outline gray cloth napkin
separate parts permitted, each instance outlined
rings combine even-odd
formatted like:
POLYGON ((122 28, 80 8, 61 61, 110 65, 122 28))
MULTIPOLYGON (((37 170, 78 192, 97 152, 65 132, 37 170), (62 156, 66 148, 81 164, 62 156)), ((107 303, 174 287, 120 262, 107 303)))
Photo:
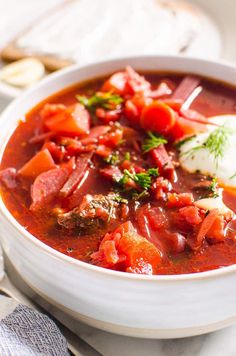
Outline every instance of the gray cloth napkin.
POLYGON ((33 356, 37 355, 52 356, 69 356, 66 340, 54 322, 45 315, 39 312, 17 302, 10 298, 0 295, 0 356, 33 356))

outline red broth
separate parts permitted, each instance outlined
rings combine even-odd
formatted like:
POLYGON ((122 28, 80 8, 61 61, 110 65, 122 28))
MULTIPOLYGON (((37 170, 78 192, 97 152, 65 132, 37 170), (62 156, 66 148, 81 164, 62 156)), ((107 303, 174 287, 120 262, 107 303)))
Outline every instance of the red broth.
MULTIPOLYGON (((5 205, 18 222, 37 238, 51 247, 67 255, 85 262, 112 269, 136 273, 171 274, 178 274, 200 272, 231 265, 236 263, 236 242, 233 234, 224 233, 224 238, 220 243, 206 237, 199 248, 192 248, 192 239, 198 232, 200 228, 186 223, 185 218, 178 211, 186 205, 168 206, 167 200, 168 191, 164 192, 162 197, 158 198, 153 186, 157 177, 151 176, 151 188, 147 191, 139 186, 131 198, 127 196, 126 188, 117 185, 99 170, 114 167, 106 162, 100 154, 95 153, 91 156, 87 156, 90 162, 85 169, 81 186, 74 201, 73 192, 65 199, 55 198, 41 209, 34 210, 30 209, 32 203, 31 190, 35 179, 18 175, 16 177, 16 186, 10 188, 3 183, 1 187, 1 194, 5 205), (105 263, 98 253, 101 242, 105 235, 111 240, 106 233, 110 233, 129 220, 139 235, 143 237, 160 251, 160 259, 153 269, 135 267, 129 268, 124 260, 131 257, 122 252, 119 256, 119 263, 116 255, 113 262, 105 263), (67 213, 81 204, 85 194, 106 196, 115 189, 124 199, 128 199, 128 204, 123 204, 118 216, 112 218, 106 224, 83 228, 77 227, 69 228, 58 223, 58 214, 67 213), (97 252, 97 258, 91 257, 97 252), (143 196, 136 198, 144 191, 143 196)), ((105 79, 103 78, 80 84, 64 90, 48 98, 27 114, 25 120, 21 121, 7 144, 1 163, 1 171, 11 167, 18 170, 38 152, 46 142, 53 142, 59 145, 64 157, 59 159, 54 152, 54 161, 57 166, 68 163, 73 155, 66 152, 61 143, 61 137, 66 135, 61 133, 37 143, 31 143, 32 138, 42 133, 50 131, 44 127, 41 111, 46 103, 53 103, 63 104, 67 106, 78 103, 76 95, 90 96, 100 89, 105 79)), ((200 83, 202 90, 190 107, 206 117, 222 114, 236 114, 235 88, 228 87, 224 84, 201 78, 200 83)), ((140 140, 144 141, 145 133, 135 122, 130 123, 123 111, 118 121, 122 126, 131 127, 135 130, 135 137, 124 138, 110 149, 110 156, 116 152, 120 161, 124 162, 126 157, 126 168, 131 161, 138 173, 156 167, 150 157, 150 152, 144 156, 141 151, 140 140)), ((178 166, 178 153, 171 137, 169 143, 165 146, 172 163, 174 162, 175 177, 170 178, 166 172, 163 179, 170 181, 173 189, 169 191, 177 194, 191 193, 196 201, 204 194, 201 189, 196 189, 196 183, 212 179, 198 174, 189 174, 178 166)), ((151 84, 154 89, 164 80, 173 92, 184 77, 180 75, 157 73, 146 73, 145 77, 151 84)), ((224 190, 224 200, 231 209, 236 212, 235 192, 231 190, 224 190)), ((78 140, 87 138, 86 134, 81 136, 66 136, 78 140)), ((107 245, 114 253, 115 243, 111 242, 107 245)), ((119 126, 115 123, 111 123, 113 133, 119 126)), ((110 125, 97 119, 98 125, 110 125)), ((200 211, 201 223, 206 216, 200 211)), ((165 94, 161 99, 169 98, 170 94, 165 94)), ((142 250, 150 248, 144 244, 142 250)), ((125 164, 120 170, 123 175, 125 164)), ((192 207, 192 202, 185 204, 192 207)), ((81 157, 87 154, 82 152, 81 157)), ((125 100, 130 98, 129 94, 125 100)))

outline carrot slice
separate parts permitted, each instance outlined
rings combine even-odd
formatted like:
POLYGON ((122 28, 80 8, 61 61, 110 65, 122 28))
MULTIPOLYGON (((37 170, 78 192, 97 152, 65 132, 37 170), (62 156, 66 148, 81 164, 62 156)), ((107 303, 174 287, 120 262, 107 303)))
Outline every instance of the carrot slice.
POLYGON ((48 149, 44 149, 40 151, 37 154, 23 166, 18 172, 21 176, 28 178, 35 179, 38 175, 51 169, 56 168, 56 165, 48 149))
POLYGON ((142 112, 141 117, 140 124, 142 128, 146 130, 150 130, 161 134, 165 134, 169 132, 173 127, 175 125, 176 119, 176 115, 175 113, 169 106, 162 102, 158 101, 154 101, 154 102, 144 108, 142 112))

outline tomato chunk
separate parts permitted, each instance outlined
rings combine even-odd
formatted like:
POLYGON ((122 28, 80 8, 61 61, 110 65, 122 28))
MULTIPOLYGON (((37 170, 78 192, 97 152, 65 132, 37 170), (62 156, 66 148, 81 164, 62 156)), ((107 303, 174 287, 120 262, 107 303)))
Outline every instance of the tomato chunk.
POLYGON ((186 206, 188 207, 184 207, 179 210, 179 214, 183 217, 185 218, 186 222, 190 224, 191 225, 197 225, 201 223, 202 221, 202 219, 199 213, 199 209, 197 207, 193 206, 186 206))
POLYGON ((192 193, 179 193, 181 194, 173 193, 167 193, 167 199, 168 197, 167 206, 172 208, 173 207, 178 208, 186 206, 191 205, 193 204, 194 200, 192 193))
POLYGON ((159 146, 151 151, 150 152, 153 162, 156 164, 159 170, 160 174, 171 180, 174 178, 174 173, 175 171, 174 166, 171 159, 168 154, 163 144, 159 146))
POLYGON ((125 102, 125 109, 124 107, 125 114, 128 119, 133 125, 138 126, 140 125, 140 119, 142 111, 145 107, 152 103, 153 100, 151 98, 147 97, 142 94, 139 93, 133 96, 133 97, 125 102))
POLYGON ((24 177, 33 179, 37 177, 38 175, 51 169, 56 168, 56 165, 48 149, 44 149, 40 151, 25 164, 17 173, 24 177))
POLYGON ((151 91, 151 84, 142 76, 137 73, 132 67, 128 66, 127 66, 125 71, 121 72, 114 73, 104 84, 102 87, 102 91, 108 91, 121 95, 133 95, 136 93, 145 93, 147 96, 151 91))
POLYGON ((150 274, 154 274, 157 267, 163 259, 161 253, 156 246, 143 237, 137 234, 132 224, 128 221, 122 225, 110 234, 106 234, 100 244, 99 251, 91 255, 94 260, 103 265, 111 266, 121 262, 125 265, 126 271, 133 273, 150 274))
POLYGON ((127 74, 124 72, 118 72, 114 74, 113 74, 103 85, 101 90, 105 92, 111 92, 113 93, 122 95, 125 94, 127 82, 127 74))

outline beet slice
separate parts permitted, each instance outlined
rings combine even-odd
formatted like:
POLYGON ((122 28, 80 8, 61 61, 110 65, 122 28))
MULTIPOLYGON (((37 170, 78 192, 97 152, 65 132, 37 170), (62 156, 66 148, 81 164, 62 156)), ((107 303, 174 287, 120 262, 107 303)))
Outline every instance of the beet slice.
POLYGON ((31 193, 32 203, 29 210, 37 210, 44 207, 44 205, 50 202, 59 194, 60 190, 63 186, 67 180, 70 173, 69 169, 66 167, 61 168, 56 168, 43 173, 38 176, 35 180, 33 184, 31 189, 31 193))

